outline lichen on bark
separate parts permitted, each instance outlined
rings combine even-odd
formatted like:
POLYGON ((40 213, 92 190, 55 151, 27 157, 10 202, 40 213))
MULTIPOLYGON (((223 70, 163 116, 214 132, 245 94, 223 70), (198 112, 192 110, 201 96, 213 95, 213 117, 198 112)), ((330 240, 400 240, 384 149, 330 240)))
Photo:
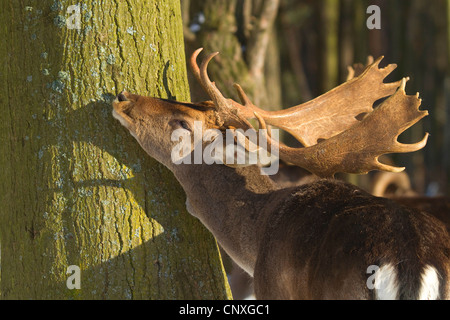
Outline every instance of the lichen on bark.
POLYGON ((0 165, 0 187, 1 299, 227 299, 230 294, 215 241, 209 232, 185 211, 183 191, 169 171, 147 156, 133 139, 111 116, 111 100, 120 90, 189 101, 182 34, 179 1, 140 1, 136 0, 80 3, 81 29, 67 29, 67 20, 73 13, 66 11, 72 1, 34 0, 24 5, 20 2, 2 2, 0 6, 1 34, 4 44, 1 48, 0 87, 2 106, 0 165), (69 290, 66 285, 68 265, 78 265, 81 270, 81 289, 69 290))

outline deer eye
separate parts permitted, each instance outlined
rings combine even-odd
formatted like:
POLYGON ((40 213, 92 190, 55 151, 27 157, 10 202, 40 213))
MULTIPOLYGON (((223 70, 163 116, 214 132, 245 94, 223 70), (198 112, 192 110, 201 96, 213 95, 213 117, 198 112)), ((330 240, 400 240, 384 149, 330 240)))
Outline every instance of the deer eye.
POLYGON ((175 119, 174 124, 177 126, 189 131, 191 131, 191 129, 188 123, 184 120, 176 120, 175 119))

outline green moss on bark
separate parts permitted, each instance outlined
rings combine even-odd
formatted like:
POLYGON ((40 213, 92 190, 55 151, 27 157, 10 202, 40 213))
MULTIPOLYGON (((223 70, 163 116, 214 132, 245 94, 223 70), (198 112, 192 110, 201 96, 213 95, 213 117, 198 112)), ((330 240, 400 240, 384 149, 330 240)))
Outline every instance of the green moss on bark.
POLYGON ((73 3, 69 1, 28 1, 26 7, 19 2, 2 2, 0 9, 0 31, 4 44, 1 48, 0 87, 2 106, 0 166, 0 189, 1 293, 3 299, 225 299, 231 296, 215 241, 202 225, 185 211, 184 193, 170 172, 148 157, 133 139, 111 116, 111 98, 122 90, 149 95, 189 100, 179 5, 178 1, 111 1, 105 4, 95 1, 81 4, 81 29, 68 29, 65 23, 71 14, 65 11, 73 3), (68 265, 78 265, 81 269, 81 290, 69 290, 66 285, 68 265))

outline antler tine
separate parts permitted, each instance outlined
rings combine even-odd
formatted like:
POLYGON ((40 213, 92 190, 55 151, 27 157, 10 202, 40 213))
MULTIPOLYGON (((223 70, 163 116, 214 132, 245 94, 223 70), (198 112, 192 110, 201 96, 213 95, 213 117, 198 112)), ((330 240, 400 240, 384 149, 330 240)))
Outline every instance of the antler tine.
POLYGON ((199 83, 203 86, 200 74, 200 70, 197 63, 197 58, 201 51, 203 51, 203 48, 197 48, 199 49, 195 50, 191 57, 190 62, 193 73, 199 83))
POLYGON ((208 55, 202 62, 200 67, 198 66, 197 61, 198 56, 203 50, 203 48, 197 48, 192 55, 190 61, 191 67, 194 75, 205 91, 215 103, 217 108, 223 111, 225 110, 229 110, 231 106, 239 110, 242 120, 248 127, 252 127, 250 123, 246 119, 253 118, 253 111, 256 110, 261 113, 266 112, 262 109, 260 109, 253 104, 239 84, 235 83, 234 87, 237 92, 240 99, 243 104, 240 104, 231 99, 225 99, 213 82, 209 78, 207 71, 208 63, 220 52, 215 52, 208 55))
POLYGON ((210 80, 207 72, 207 68, 209 63, 219 52, 215 52, 208 55, 202 62, 200 68, 197 63, 197 57, 204 48, 200 48, 195 50, 191 57, 191 66, 194 74, 197 80, 202 86, 205 91, 214 102, 217 109, 223 110, 229 108, 228 104, 226 100, 217 88, 214 83, 210 80))
POLYGON ((201 82, 205 90, 213 101, 214 101, 216 105, 216 109, 221 110, 229 110, 229 104, 225 98, 217 88, 214 83, 210 80, 207 72, 207 68, 209 63, 215 56, 219 54, 219 52, 213 52, 206 57, 202 62, 200 68, 200 74, 201 82))
POLYGON ((356 63, 352 65, 354 66, 349 66, 347 67, 348 73, 346 80, 348 81, 360 75, 364 72, 366 68, 374 63, 374 59, 373 56, 369 55, 367 58, 366 66, 361 63, 356 63))
POLYGON ((265 110, 261 109, 254 105, 246 94, 245 92, 239 84, 235 83, 233 86, 235 89, 237 93, 242 104, 240 104, 232 100, 233 105, 237 107, 240 111, 242 116, 248 119, 253 118, 254 116, 253 112, 257 111, 261 114, 266 114, 265 110))
POLYGON ((216 107, 221 108, 219 109, 227 108, 227 103, 225 99, 212 81, 209 78, 207 71, 208 64, 215 56, 219 54, 219 52, 215 52, 208 55, 202 62, 200 68, 197 63, 197 58, 200 53, 204 48, 200 48, 195 50, 191 57, 191 66, 194 74, 197 80, 202 86, 205 91, 216 104, 216 107))
POLYGON ((246 94, 242 88, 239 84, 235 83, 233 86, 237 92, 239 97, 241 101, 244 105, 245 106, 254 106, 253 104, 246 94))
POLYGON ((230 99, 226 99, 218 89, 214 82, 210 81, 207 70, 209 62, 220 52, 214 52, 210 54, 204 59, 199 67, 197 63, 197 57, 204 48, 200 48, 195 50, 191 57, 191 66, 194 74, 197 80, 202 86, 205 91, 213 101, 215 106, 218 125, 222 126, 225 124, 241 127, 246 129, 253 128, 246 118, 239 113, 242 106, 230 99))

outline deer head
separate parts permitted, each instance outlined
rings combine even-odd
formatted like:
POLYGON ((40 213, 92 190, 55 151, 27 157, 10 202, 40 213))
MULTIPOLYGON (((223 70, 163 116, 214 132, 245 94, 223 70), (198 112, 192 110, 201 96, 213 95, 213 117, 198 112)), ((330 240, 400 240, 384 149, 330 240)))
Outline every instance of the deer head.
MULTIPOLYGON (((124 91, 119 94, 113 103, 113 116, 120 121, 123 126, 128 129, 133 137, 135 137, 143 149, 152 157, 171 169, 174 165, 171 159, 171 153, 177 142, 171 139, 172 133, 176 130, 183 130, 190 135, 194 130, 194 122, 202 123, 203 129, 218 128, 214 104, 210 102, 204 102, 193 104, 136 95, 124 91)), ((193 146, 197 141, 192 141, 193 146)))

